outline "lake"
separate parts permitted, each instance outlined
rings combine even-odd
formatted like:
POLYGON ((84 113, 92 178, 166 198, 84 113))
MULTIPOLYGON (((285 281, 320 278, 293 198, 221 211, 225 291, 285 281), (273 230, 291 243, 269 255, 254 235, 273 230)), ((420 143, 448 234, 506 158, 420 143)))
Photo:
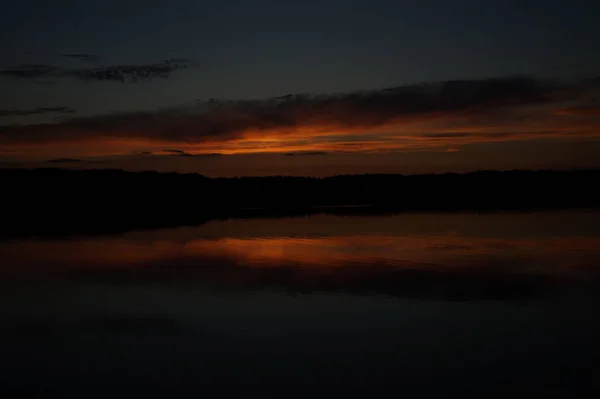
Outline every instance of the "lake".
POLYGON ((204 393, 261 396, 401 395, 405 397, 594 397, 600 394, 600 210, 515 213, 406 213, 376 216, 340 216, 321 214, 302 217, 215 220, 195 227, 130 232, 111 236, 12 239, 0 241, 0 368, 0 393, 21 397, 194 396, 204 393))

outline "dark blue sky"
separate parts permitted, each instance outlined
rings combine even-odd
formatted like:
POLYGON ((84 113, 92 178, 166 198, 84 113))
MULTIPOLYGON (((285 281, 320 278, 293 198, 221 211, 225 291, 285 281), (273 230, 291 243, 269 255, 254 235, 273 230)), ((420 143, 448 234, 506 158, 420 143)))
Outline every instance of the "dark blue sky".
POLYGON ((52 122, 66 118, 187 106, 208 98, 248 99, 299 93, 327 94, 364 89, 379 89, 407 84, 458 79, 478 79, 522 75, 538 78, 579 79, 599 75, 600 2, 579 0, 463 1, 431 0, 409 1, 258 1, 108 0, 93 2, 86 0, 31 0, 18 2, 4 2, 0 16, 0 69, 5 72, 0 78, 0 124, 52 122), (193 61, 194 67, 169 71, 167 78, 134 84, 107 81, 105 72, 89 72, 95 69, 126 65, 154 65, 170 58, 184 58, 193 61), (68 69, 67 77, 48 82, 45 78, 15 78, 10 71, 24 64, 37 64, 68 69), (38 107, 69 107, 69 115, 58 115, 38 107), (82 60, 63 54, 88 54, 98 58, 82 60), (102 79, 85 80, 91 73, 102 74, 102 79))
MULTIPOLYGON (((200 68, 174 77, 166 84, 123 91, 128 102, 139 96, 142 106, 155 101, 162 104, 212 97, 243 98, 285 94, 289 92, 326 92, 377 88, 425 81, 527 74, 565 76, 594 73, 600 66, 600 54, 598 50, 600 6, 593 1, 431 1, 222 1, 132 1, 110 0, 91 2, 87 0, 33 1, 13 2, 0 16, 0 65, 6 67, 24 63, 65 63, 58 53, 89 53, 97 55, 106 63, 138 63, 153 62, 169 57, 184 57, 200 61, 200 68)), ((39 100, 55 95, 57 100, 67 100, 66 96, 46 87, 39 100)), ((98 103, 110 102, 106 89, 93 95, 98 103)), ((69 96, 85 95, 86 90, 71 87, 69 96)))

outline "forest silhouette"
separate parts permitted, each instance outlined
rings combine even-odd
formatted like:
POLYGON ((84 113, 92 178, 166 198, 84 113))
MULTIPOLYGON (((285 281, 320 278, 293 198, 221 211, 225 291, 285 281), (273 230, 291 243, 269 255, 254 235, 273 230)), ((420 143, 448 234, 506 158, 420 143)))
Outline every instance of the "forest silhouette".
POLYGON ((4 238, 43 235, 96 234, 123 232, 127 230, 195 225, 217 218, 244 217, 272 217, 327 213, 348 215, 357 214, 381 214, 408 211, 488 211, 558 209, 599 207, 600 193, 595 187, 595 182, 600 181, 600 170, 479 171, 459 174, 455 173, 420 175, 379 174, 343 175, 322 178, 278 176, 260 177, 212 178, 197 174, 146 172, 130 172, 112 169, 79 170, 52 168, 34 169, 0 169, 5 217, 0 228, 0 236, 4 238))

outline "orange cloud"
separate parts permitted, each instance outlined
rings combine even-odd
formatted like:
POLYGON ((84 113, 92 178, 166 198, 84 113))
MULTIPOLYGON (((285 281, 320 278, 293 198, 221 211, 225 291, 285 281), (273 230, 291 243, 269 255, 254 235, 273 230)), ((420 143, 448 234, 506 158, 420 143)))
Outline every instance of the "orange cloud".
POLYGON ((353 152, 388 151, 456 148, 467 144, 554 137, 593 136, 598 134, 598 122, 565 120, 566 109, 576 113, 578 108, 564 108, 562 112, 553 111, 552 107, 574 97, 585 88, 541 81, 531 78, 500 78, 496 79, 456 81, 401 87, 383 90, 318 96, 299 95, 252 101, 211 101, 187 108, 161 110, 154 112, 136 112, 73 118, 52 124, 0 126, 0 151, 32 157, 73 157, 123 155, 142 152, 159 152, 169 148, 176 148, 190 156, 202 154, 279 153, 310 151, 326 152, 335 151, 353 152))
POLYGON ((600 105, 595 105, 591 106, 574 107, 561 109, 554 111, 558 115, 585 116, 600 116, 600 105))

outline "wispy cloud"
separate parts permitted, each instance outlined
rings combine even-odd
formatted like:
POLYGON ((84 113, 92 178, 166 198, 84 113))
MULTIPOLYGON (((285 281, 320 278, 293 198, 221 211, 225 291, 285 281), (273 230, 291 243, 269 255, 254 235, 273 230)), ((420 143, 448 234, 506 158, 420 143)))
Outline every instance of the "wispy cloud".
POLYGON ((284 153, 285 156, 306 156, 323 155, 327 155, 328 153, 329 152, 321 151, 302 151, 298 152, 284 153))
MULTIPOLYGON (((42 64, 24 64, 11 68, 0 70, 0 76, 18 79, 53 79, 69 77, 91 82, 109 81, 127 83, 134 83, 152 80, 158 78, 168 78, 174 71, 191 67, 195 64, 189 59, 177 58, 179 59, 171 59, 149 64, 139 64, 113 65, 91 68, 73 68, 42 64)), ((66 54, 65 57, 76 58, 81 60, 92 61, 94 56, 87 54, 66 54)))
POLYGON ((105 160, 91 160, 72 158, 57 158, 55 159, 50 159, 45 161, 45 163, 50 164, 68 165, 87 164, 103 164, 108 162, 105 160))
POLYGON ((39 107, 31 109, 0 109, 0 116, 24 116, 44 114, 51 113, 66 114, 70 114, 76 112, 75 110, 69 107, 62 106, 60 107, 39 107))
POLYGON ((65 69, 50 65, 38 64, 22 64, 12 68, 4 69, 0 70, 0 76, 3 76, 18 79, 52 78, 61 76, 65 71, 65 69))
POLYGON ((170 155, 180 156, 181 155, 187 155, 187 153, 185 151, 176 149, 165 149, 161 151, 170 155))
POLYGON ((74 59, 81 61, 90 62, 95 62, 99 61, 99 57, 97 55, 85 53, 66 53, 60 55, 63 57, 74 59))
POLYGON ((587 106, 574 107, 559 109, 554 112, 559 115, 583 116, 600 116, 600 105, 589 105, 587 106))
POLYGON ((46 161, 46 163, 57 164, 65 164, 80 163, 84 162, 84 161, 80 159, 68 158, 59 158, 57 159, 51 159, 46 161))
POLYGON ((180 157, 195 157, 199 158, 214 157, 224 155, 220 153, 193 153, 187 152, 183 150, 177 149, 164 149, 159 151, 151 152, 145 152, 146 155, 158 155, 156 156, 164 155, 180 157))

